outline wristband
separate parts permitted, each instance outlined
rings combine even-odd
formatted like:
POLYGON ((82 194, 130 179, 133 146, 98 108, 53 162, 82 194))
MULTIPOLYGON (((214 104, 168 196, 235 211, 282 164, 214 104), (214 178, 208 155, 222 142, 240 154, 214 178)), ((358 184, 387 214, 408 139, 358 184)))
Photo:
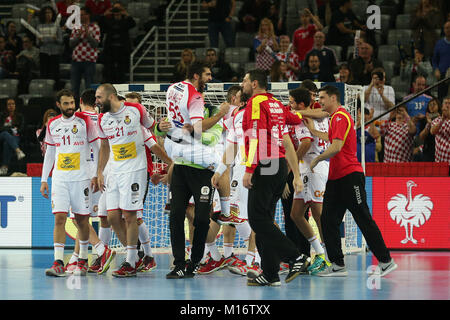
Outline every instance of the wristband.
POLYGON ((220 177, 227 169, 227 165, 225 165, 222 161, 218 166, 215 172, 216 173, 220 174, 220 177))

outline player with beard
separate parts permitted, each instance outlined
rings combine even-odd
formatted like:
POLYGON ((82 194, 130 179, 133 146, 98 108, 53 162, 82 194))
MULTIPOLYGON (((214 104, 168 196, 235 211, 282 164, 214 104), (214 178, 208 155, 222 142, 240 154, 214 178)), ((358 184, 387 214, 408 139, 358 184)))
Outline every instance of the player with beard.
MULTIPOLYGON (((97 177, 92 176, 91 165, 88 160, 91 156, 91 147, 94 154, 98 154, 99 148, 97 130, 90 117, 75 111, 75 100, 72 92, 68 90, 62 90, 57 93, 57 105, 62 114, 50 120, 47 129, 45 140, 47 149, 44 160, 40 192, 47 199, 49 190, 47 180, 54 164, 51 199, 52 203, 52 211, 55 217, 54 238, 54 265, 45 271, 47 276, 65 276, 65 270, 63 262, 65 238, 65 225, 69 208, 74 215, 78 229, 80 248, 77 266, 74 271, 74 275, 86 275, 88 267, 89 225, 91 186, 93 192, 97 192, 97 177)), ((97 157, 93 157, 95 162, 97 157)))

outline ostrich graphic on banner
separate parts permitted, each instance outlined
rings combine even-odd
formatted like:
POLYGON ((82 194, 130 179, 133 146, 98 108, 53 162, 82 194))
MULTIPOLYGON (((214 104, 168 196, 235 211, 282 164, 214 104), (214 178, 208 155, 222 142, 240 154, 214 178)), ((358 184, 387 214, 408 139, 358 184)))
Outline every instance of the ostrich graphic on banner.
POLYGON ((410 240, 413 244, 417 244, 417 240, 413 236, 413 228, 416 227, 416 228, 420 227, 430 219, 433 208, 433 203, 429 197, 422 194, 416 195, 413 199, 412 194, 412 188, 417 186, 416 182, 410 180, 406 183, 407 189, 407 194, 397 194, 391 198, 387 205, 391 218, 401 227, 405 228, 406 235, 405 239, 401 240, 401 244, 406 244, 410 240))

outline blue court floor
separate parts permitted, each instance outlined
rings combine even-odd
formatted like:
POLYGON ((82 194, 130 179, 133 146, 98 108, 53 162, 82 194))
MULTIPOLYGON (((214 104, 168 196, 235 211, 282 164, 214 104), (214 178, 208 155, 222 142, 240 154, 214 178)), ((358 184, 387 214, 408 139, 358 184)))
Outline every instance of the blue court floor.
POLYGON ((55 278, 45 276, 44 271, 53 263, 53 250, 4 249, 0 251, 0 300, 54 300, 180 300, 357 300, 450 300, 450 252, 391 252, 400 268, 383 278, 368 278, 367 269, 372 265, 372 255, 349 255, 345 257, 349 275, 345 278, 323 278, 308 276, 300 276, 290 283, 284 283, 285 274, 281 276, 282 282, 281 287, 247 287, 245 277, 232 274, 225 269, 209 275, 198 275, 192 279, 166 280, 165 276, 169 271, 170 256, 166 254, 155 255, 158 266, 153 272, 140 274, 135 278, 118 279, 111 276, 110 271, 104 275, 89 274, 85 277, 71 277, 55 278))

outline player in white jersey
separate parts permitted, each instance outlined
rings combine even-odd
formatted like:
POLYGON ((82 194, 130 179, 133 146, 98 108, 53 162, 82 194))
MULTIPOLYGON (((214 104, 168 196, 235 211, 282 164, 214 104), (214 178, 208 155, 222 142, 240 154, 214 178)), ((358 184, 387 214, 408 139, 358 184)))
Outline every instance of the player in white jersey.
MULTIPOLYGON (((99 228, 100 238, 90 223, 89 225, 90 233, 89 240, 98 256, 98 257, 89 267, 88 272, 96 273, 100 270, 106 272, 116 253, 107 247, 110 237, 105 236, 105 227, 111 233, 109 224, 107 220, 106 210, 99 211, 99 204, 102 193, 100 192, 95 192, 90 195, 91 202, 90 206, 91 212, 90 216, 93 218, 98 216, 100 220, 100 224, 99 228)), ((97 126, 98 116, 97 110, 95 108, 95 89, 87 89, 82 94, 80 98, 80 108, 82 113, 90 117, 93 123, 97 126)), ((66 273, 72 273, 75 269, 77 265, 79 254, 79 237, 77 232, 76 241, 74 251, 66 267, 66 273)), ((99 154, 94 154, 93 149, 88 160, 91 164, 92 176, 96 176, 96 162, 94 162, 94 157, 97 158, 99 154)), ((74 224, 76 225, 75 218, 71 211, 70 218, 74 220, 74 224)))
POLYGON ((96 90, 96 103, 100 105, 102 113, 99 117, 98 126, 101 143, 97 173, 99 186, 102 191, 106 191, 106 202, 109 218, 114 230, 118 233, 123 215, 126 225, 126 233, 127 255, 126 259, 119 269, 113 272, 113 276, 120 277, 136 276, 137 241, 138 237, 137 212, 143 209, 142 199, 146 183, 147 162, 144 145, 149 143, 149 148, 156 144, 155 138, 145 129, 153 127, 154 121, 142 105, 119 101, 115 88, 110 84, 102 84, 96 90), (103 171, 110 159, 110 171, 105 183, 103 171))
MULTIPOLYGON (((325 257, 325 251, 309 223, 305 218, 305 210, 310 208, 322 240, 321 224, 320 219, 322 208, 323 197, 328 176, 329 162, 323 161, 315 169, 312 173, 310 169, 310 162, 317 156, 327 149, 328 142, 313 136, 305 123, 310 122, 311 126, 321 132, 328 132, 328 117, 320 119, 306 119, 305 117, 303 122, 295 127, 296 136, 300 144, 297 151, 300 171, 303 180, 304 188, 300 193, 294 194, 294 198, 291 211, 291 218, 295 223, 304 236, 310 243, 314 249, 316 254, 312 263, 307 269, 314 274, 324 269, 328 263, 325 257)), ((309 108, 310 104, 311 96, 308 90, 304 88, 298 88, 290 91, 289 100, 290 107, 295 110, 304 110, 309 108)))
POLYGON ((65 222, 70 208, 74 214, 78 228, 80 243, 80 250, 78 262, 74 274, 79 275, 86 275, 88 264, 89 224, 91 185, 97 192, 97 177, 92 175, 91 165, 88 161, 91 155, 91 147, 94 154, 98 153, 99 147, 97 130, 90 117, 75 111, 75 100, 72 92, 64 89, 57 93, 57 105, 60 109, 62 114, 50 120, 48 124, 45 140, 48 149, 45 153, 40 192, 47 199, 49 189, 47 181, 54 164, 51 199, 53 213, 55 218, 54 237, 54 252, 55 260, 53 266, 45 271, 48 276, 64 276, 65 270, 63 262, 65 238, 65 222))

